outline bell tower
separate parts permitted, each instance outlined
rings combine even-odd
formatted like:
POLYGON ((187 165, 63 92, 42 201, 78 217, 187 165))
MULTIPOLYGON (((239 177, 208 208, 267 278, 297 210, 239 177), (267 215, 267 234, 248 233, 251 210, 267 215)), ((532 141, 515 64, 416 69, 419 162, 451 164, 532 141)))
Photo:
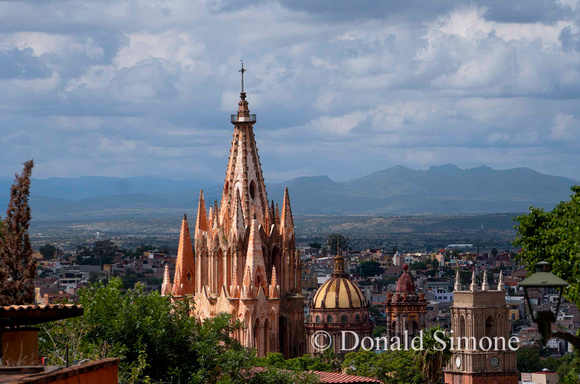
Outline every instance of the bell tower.
POLYGON ((457 271, 454 296, 454 302, 451 308, 451 318, 454 353, 445 370, 445 384, 518 384, 518 374, 516 366, 516 352, 509 350, 510 326, 507 307, 503 290, 503 277, 500 273, 500 281, 496 290, 490 290, 487 280, 487 273, 484 271, 483 284, 479 290, 474 272, 469 290, 462 290, 457 271), (502 341, 505 340, 505 346, 502 341))

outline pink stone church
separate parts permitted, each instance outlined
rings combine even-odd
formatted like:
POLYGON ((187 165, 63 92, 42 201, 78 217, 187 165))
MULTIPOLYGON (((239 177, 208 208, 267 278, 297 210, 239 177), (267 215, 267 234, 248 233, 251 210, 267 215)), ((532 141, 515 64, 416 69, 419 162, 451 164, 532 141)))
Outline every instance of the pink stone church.
POLYGON ((202 190, 200 196, 194 236, 195 255, 192 250, 192 245, 187 218, 183 219, 174 279, 171 284, 167 266, 162 289, 162 295, 172 294, 177 301, 191 295, 195 302, 194 315, 201 319, 212 317, 223 312, 232 314, 234 318, 243 321, 245 329, 234 335, 245 346, 257 349, 258 356, 263 356, 268 352, 282 352, 286 358, 300 356, 306 352, 306 343, 303 306, 304 300, 301 291, 301 267, 299 254, 296 250, 294 228, 289 196, 286 188, 281 211, 273 201, 269 204, 253 129, 256 118, 249 110, 246 95, 242 88, 237 114, 232 116, 234 131, 220 206, 217 202, 207 212, 202 190))

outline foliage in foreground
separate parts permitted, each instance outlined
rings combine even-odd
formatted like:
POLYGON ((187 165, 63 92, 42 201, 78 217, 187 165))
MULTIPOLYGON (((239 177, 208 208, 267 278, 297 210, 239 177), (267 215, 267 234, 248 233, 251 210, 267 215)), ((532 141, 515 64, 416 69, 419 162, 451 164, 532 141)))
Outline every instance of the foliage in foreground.
POLYGON ((513 245, 523 247, 518 259, 524 262, 530 272, 534 272, 533 267, 536 262, 547 261, 552 264, 553 273, 557 275, 570 283, 570 287, 566 291, 566 297, 580 306, 580 240, 580 191, 580 186, 575 186, 571 188, 574 193, 569 201, 559 203, 551 212, 547 212, 540 208, 531 207, 529 213, 515 218, 518 223, 515 227, 518 231, 513 245))
POLYGON ((517 352, 517 368, 519 372, 537 372, 541 371, 545 368, 552 372, 557 372, 560 377, 559 383, 566 384, 580 384, 580 358, 577 353, 571 353, 559 358, 553 357, 542 357, 550 352, 537 348, 531 347, 522 347, 517 352))
POLYGON ((420 370, 415 363, 415 352, 411 350, 391 351, 387 351, 380 353, 373 351, 361 351, 348 353, 345 357, 344 365, 348 374, 376 378, 385 383, 394 384, 421 384, 425 383, 420 370))
POLYGON ((577 351, 572 354, 568 354, 561 358, 562 361, 559 366, 557 371, 560 377, 559 384, 580 384, 580 357, 577 351))
POLYGON ((79 303, 83 305, 85 312, 84 316, 51 323, 44 326, 41 335, 41 354, 47 357, 47 363, 62 365, 65 361, 65 345, 69 345, 69 361, 93 360, 108 357, 121 357, 120 382, 163 381, 198 383, 312 383, 317 379, 311 375, 288 372, 282 372, 271 369, 256 372, 253 368, 257 361, 255 355, 230 336, 232 331, 240 328, 242 324, 231 320, 226 314, 201 322, 189 316, 190 302, 172 303, 169 297, 164 297, 156 292, 147 292, 141 286, 133 290, 122 291, 122 281, 114 277, 109 284, 99 283, 79 291, 79 303))
POLYGON ((30 185, 32 170, 34 166, 34 162, 30 160, 25 162, 22 174, 16 176, 10 191, 10 199, 7 209, 5 219, 0 224, 0 305, 15 305, 28 304, 34 302, 34 288, 33 281, 36 271, 36 262, 33 256, 33 252, 28 233, 31 217, 31 213, 29 205, 30 185))
POLYGON ((265 357, 258 359, 258 366, 301 372, 302 371, 322 371, 331 372, 340 370, 341 364, 342 362, 338 355, 329 349, 321 356, 313 356, 309 354, 299 357, 289 359, 285 359, 281 353, 268 353, 265 357))

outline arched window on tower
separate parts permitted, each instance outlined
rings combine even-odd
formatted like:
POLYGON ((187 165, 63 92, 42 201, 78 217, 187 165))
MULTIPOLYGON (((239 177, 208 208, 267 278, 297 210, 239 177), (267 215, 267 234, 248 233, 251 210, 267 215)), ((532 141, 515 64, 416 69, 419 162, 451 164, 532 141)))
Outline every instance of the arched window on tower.
POLYGON ((254 200, 256 191, 256 184, 254 180, 252 180, 249 187, 249 191, 251 199, 254 200))
POLYGON ((320 316, 317 315, 316 318, 316 323, 320 323, 321 321, 320 316))
POLYGON ((457 332, 458 332, 457 337, 462 337, 466 336, 465 319, 464 315, 460 315, 459 322, 459 324, 457 332))
POLYGON ((493 338, 495 335, 495 326, 494 328, 495 323, 493 318, 490 314, 486 319, 485 324, 485 336, 491 338, 493 338))
POLYGON ((327 323, 332 323, 333 321, 333 320, 332 316, 327 316, 327 323))
POLYGON ((345 315, 344 314, 341 318, 341 322, 343 323, 347 323, 348 321, 348 317, 345 315))

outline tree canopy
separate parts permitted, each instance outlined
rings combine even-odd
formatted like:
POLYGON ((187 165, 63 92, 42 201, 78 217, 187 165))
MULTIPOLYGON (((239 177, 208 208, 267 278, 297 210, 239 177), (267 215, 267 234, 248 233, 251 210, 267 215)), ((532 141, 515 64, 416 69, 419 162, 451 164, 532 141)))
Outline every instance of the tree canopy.
POLYGON ((547 261, 551 263, 553 273, 567 281, 571 286, 566 290, 568 299, 580 305, 580 186, 573 186, 571 200, 559 203, 553 210, 548 212, 540 208, 531 207, 529 213, 516 217, 517 225, 515 226, 517 233, 514 245, 523 247, 518 258, 525 264, 529 272, 534 272, 533 265, 541 261, 547 261))
POLYGON ((350 242, 348 238, 343 235, 334 233, 336 234, 330 234, 327 239, 327 243, 328 251, 330 255, 335 255, 337 254, 337 250, 339 245, 342 250, 347 250, 350 242))
POLYGON ((376 378, 388 384, 423 384, 425 381, 419 368, 415 363, 415 352, 411 350, 391 351, 380 352, 360 350, 356 352, 351 352, 347 354, 343 365, 346 369, 348 374, 376 378))
POLYGON ((375 261, 364 261, 359 264, 358 270, 361 275, 361 276, 365 277, 374 276, 378 276, 382 274, 384 272, 380 265, 380 263, 375 261))
POLYGON ((252 369, 258 364, 254 352, 245 348, 231 336, 233 331, 241 329, 242 323, 232 320, 229 315, 222 314, 202 322, 189 315, 193 303, 188 301, 176 302, 155 292, 146 292, 143 286, 124 291, 120 278, 112 278, 109 284, 98 283, 79 291, 79 303, 83 305, 85 311, 84 316, 46 324, 42 328, 40 338, 40 353, 48 358, 47 363, 62 365, 65 360, 65 350, 68 343, 70 362, 108 357, 117 357, 121 359, 120 370, 120 382, 141 382, 145 380, 197 383, 308 383, 317 381, 310 375, 267 369, 257 372, 252 369))
POLYGON ((55 256, 57 249, 56 247, 51 244, 45 244, 39 247, 39 251, 45 259, 51 259, 55 256))
POLYGON ((23 173, 16 176, 10 191, 10 199, 5 217, 0 228, 0 305, 16 305, 32 303, 34 299, 34 287, 33 282, 36 272, 36 262, 33 256, 33 252, 28 233, 31 216, 29 201, 31 174, 35 163, 31 160, 24 163, 23 173))

